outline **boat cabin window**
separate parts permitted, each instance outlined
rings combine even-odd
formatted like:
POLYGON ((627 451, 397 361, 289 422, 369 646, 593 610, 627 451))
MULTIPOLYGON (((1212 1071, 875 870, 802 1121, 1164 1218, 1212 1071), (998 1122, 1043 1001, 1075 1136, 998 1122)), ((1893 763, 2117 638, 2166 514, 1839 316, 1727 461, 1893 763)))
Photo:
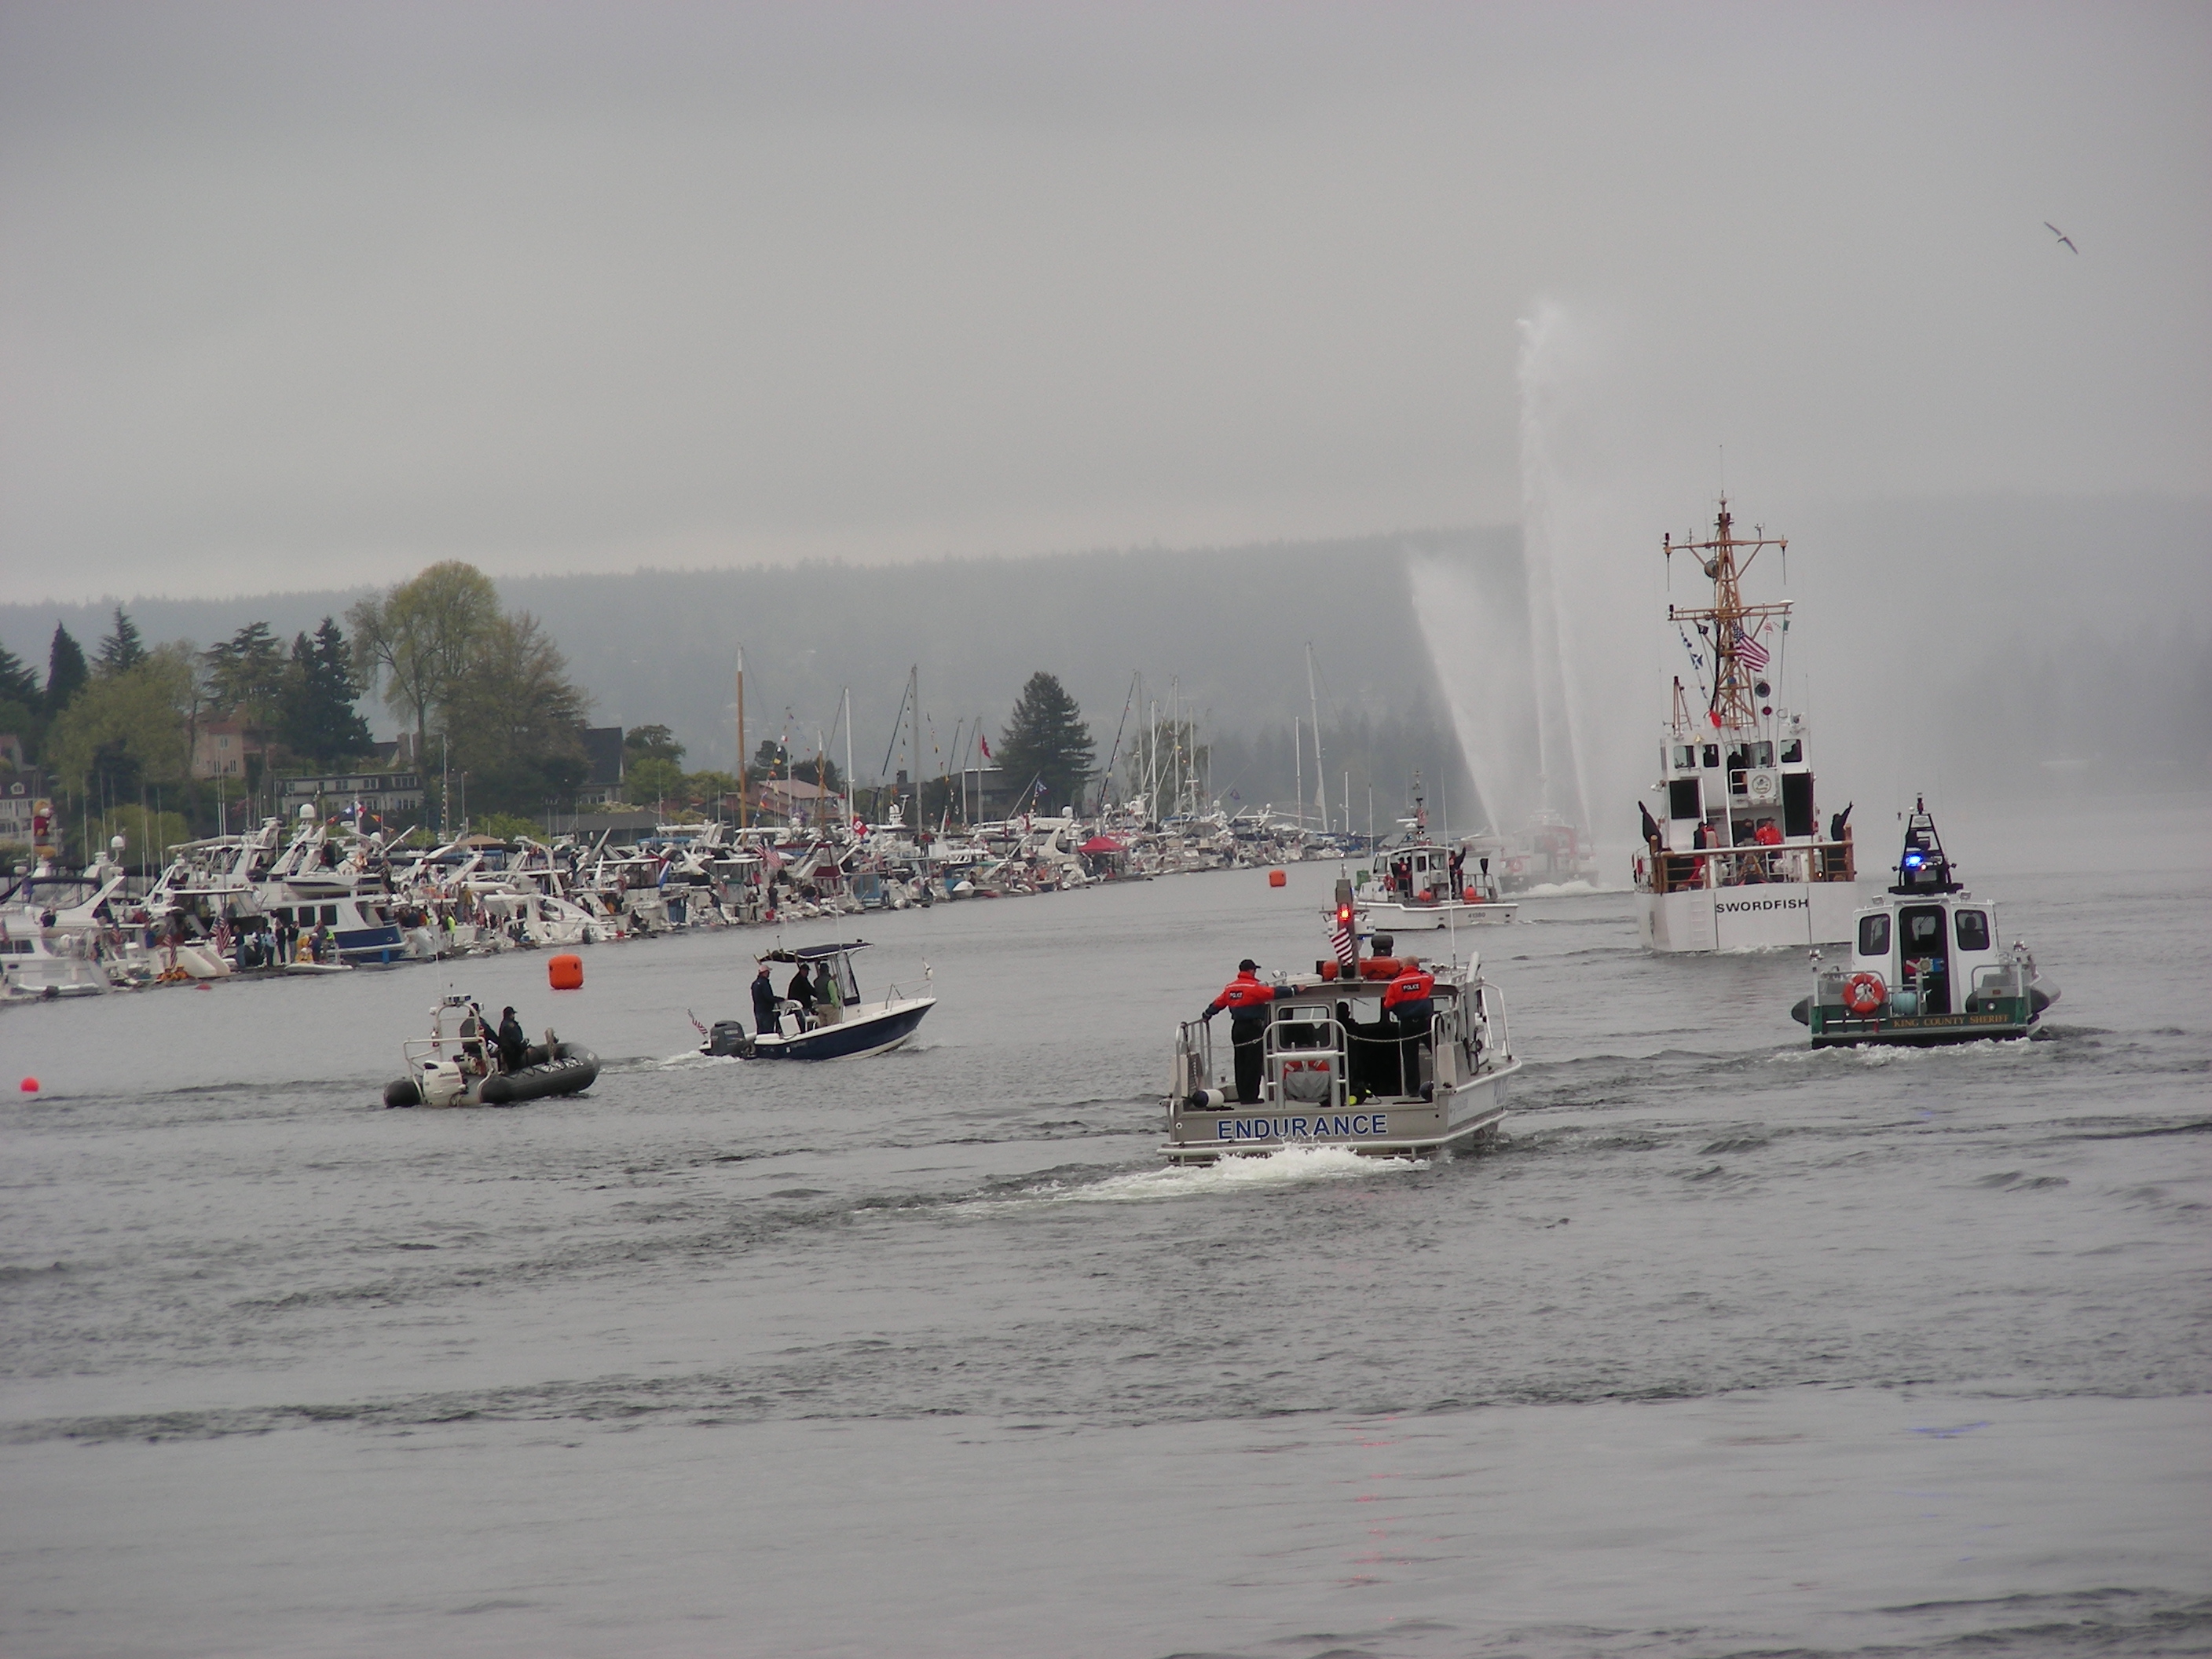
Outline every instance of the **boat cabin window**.
POLYGON ((1781 763, 1785 765, 1802 764, 1803 761, 1803 741, 1798 738, 1784 741, 1781 746, 1781 763))
POLYGON ((1856 947, 1859 956, 1885 957, 1889 954, 1891 929, 1890 918, 1887 912, 1863 916, 1858 922, 1856 947))
POLYGON ((1727 765, 1731 773, 1740 772, 1747 766, 1747 750, 1743 744, 1730 748, 1728 752, 1727 765))
POLYGON ((1914 954, 1941 954, 1943 947, 1941 912, 1929 908, 1917 911, 1907 915, 1905 948, 1914 954))
POLYGON ((1700 780, 1694 776, 1670 781, 1668 784, 1668 811, 1670 818, 1677 821, 1700 819, 1703 816, 1700 780))
POLYGON ((1717 769, 1720 764, 1720 751, 1718 744, 1708 743, 1702 746, 1702 766, 1706 769, 1717 769))
POLYGON ((1954 913, 1954 925, 1959 949, 1962 951, 1979 951, 1990 949, 1990 935, 1987 914, 1982 911, 1963 909, 1954 913))
POLYGON ((1759 741, 1749 745, 1752 767, 1763 769, 1771 769, 1774 764, 1774 744, 1771 741, 1759 741))
POLYGON ((1672 767, 1676 769, 1687 769, 1694 768, 1697 763, 1696 747, 1691 744, 1677 744, 1672 748, 1672 767))

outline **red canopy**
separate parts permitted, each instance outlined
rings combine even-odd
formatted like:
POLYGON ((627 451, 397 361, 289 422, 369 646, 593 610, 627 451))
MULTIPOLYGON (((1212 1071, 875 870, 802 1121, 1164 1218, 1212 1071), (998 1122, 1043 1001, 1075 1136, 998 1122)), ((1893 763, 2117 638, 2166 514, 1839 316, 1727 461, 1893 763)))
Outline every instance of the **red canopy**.
POLYGON ((1078 849, 1080 854, 1089 855, 1119 854, 1127 850, 1122 843, 1103 834, 1092 837, 1078 849))

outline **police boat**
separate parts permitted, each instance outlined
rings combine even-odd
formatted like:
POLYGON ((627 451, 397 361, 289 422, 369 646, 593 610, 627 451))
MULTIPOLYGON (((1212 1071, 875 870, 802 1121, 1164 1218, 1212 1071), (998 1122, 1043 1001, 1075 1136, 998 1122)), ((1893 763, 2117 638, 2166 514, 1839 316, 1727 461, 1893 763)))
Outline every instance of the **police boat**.
MULTIPOLYGON (((888 1052, 908 1043, 937 1000, 929 994, 908 998, 891 984, 880 1003, 864 1003, 851 961, 854 953, 871 947, 866 940, 772 950, 759 958, 766 963, 805 966, 815 985, 815 1000, 806 1005, 785 996, 776 1000, 773 1025, 749 1036, 740 1019, 724 1019, 705 1030, 700 1052, 708 1056, 815 1060, 863 1057, 888 1052)), ((925 984, 933 983, 933 969, 924 963, 925 984)))
MULTIPOLYGON (((1511 1049, 1502 994, 1480 972, 1479 956, 1434 963, 1395 955, 1392 937, 1376 933, 1364 957, 1348 927, 1336 934, 1336 959, 1317 962, 1312 974, 1276 975, 1266 982, 1245 972, 1214 1003, 1232 1014, 1229 1041, 1217 1047, 1206 1017, 1180 1024, 1172 1055, 1164 1154, 1173 1164, 1204 1164, 1227 1156, 1267 1154, 1289 1146, 1336 1146, 1371 1157, 1411 1157, 1468 1146, 1493 1133, 1504 1116, 1508 1081, 1522 1066, 1511 1049)), ((1339 881, 1339 911, 1348 919, 1352 905, 1352 884, 1339 881)))
POLYGON ((511 1072, 497 1069, 497 1044, 469 997, 450 994, 431 1010, 430 1035, 404 1043, 407 1074, 386 1084, 382 1098, 386 1108, 416 1107, 510 1106, 524 1101, 577 1093, 589 1088, 599 1074, 597 1055, 579 1045, 561 1041, 551 1030, 525 1051, 525 1064, 511 1072), (480 1035, 463 1036, 463 1026, 474 1014, 480 1035))
POLYGON ((1923 798, 1915 798, 1893 886, 1873 904, 1856 911, 1848 959, 1827 963, 1814 951, 1814 992, 1794 1006, 1791 1016, 1808 1027, 1812 1047, 1879 1045, 1926 1046, 2028 1036, 2060 993, 2039 977, 2033 957, 2022 942, 2002 947, 1995 904, 1974 897, 1956 878, 1923 798))
POLYGON ((1421 838, 1378 854, 1355 896, 1362 925, 1382 932, 1435 931, 1465 926, 1504 924, 1513 921, 1519 906, 1504 899, 1489 857, 1478 854, 1476 870, 1463 869, 1464 854, 1421 838))

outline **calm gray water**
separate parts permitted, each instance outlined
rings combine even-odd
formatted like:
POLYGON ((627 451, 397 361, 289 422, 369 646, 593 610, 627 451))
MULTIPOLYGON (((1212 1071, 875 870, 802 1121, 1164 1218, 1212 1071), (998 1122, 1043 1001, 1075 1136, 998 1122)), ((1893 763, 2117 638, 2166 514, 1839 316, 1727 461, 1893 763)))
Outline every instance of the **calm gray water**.
POLYGON ((2199 802, 2137 813, 2128 857, 2063 875, 2057 841, 2003 824, 1944 826, 1975 884, 2065 989, 2047 1041, 1920 1054, 1808 1054, 1786 1011, 1806 979, 1800 957, 1659 961, 1638 952, 1625 895, 1531 903, 1520 926, 1468 935, 1506 992, 1526 1072, 1503 1143, 1483 1156, 1413 1167, 1323 1153, 1170 1173, 1156 1153, 1168 1037, 1249 951, 1272 967, 1319 957, 1329 869, 1297 868, 1285 892, 1247 872, 868 919, 870 988, 934 975, 940 1002, 915 1051, 823 1068, 698 1060, 687 1018, 739 1012, 757 932, 593 949, 582 993, 546 992, 543 957, 114 998, 0 1014, 8 1112, 0 1245, 0 1650, 12 1655, 316 1653, 1379 1655, 2212 1651, 2212 1334, 2205 1277, 2212 1116, 2212 811, 2199 802), (383 1112, 376 1092, 446 981, 593 1046, 611 1063, 590 1097, 505 1111, 383 1112))

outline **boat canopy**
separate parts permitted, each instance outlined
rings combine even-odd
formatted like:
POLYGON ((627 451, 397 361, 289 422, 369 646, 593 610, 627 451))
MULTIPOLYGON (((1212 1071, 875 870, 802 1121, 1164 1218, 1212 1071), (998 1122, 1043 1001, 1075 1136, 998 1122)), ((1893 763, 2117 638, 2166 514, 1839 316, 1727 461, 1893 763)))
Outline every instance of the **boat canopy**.
POLYGON ((868 941, 858 940, 847 943, 817 945, 788 949, 779 947, 759 954, 758 960, 787 963, 816 962, 871 947, 868 941))

